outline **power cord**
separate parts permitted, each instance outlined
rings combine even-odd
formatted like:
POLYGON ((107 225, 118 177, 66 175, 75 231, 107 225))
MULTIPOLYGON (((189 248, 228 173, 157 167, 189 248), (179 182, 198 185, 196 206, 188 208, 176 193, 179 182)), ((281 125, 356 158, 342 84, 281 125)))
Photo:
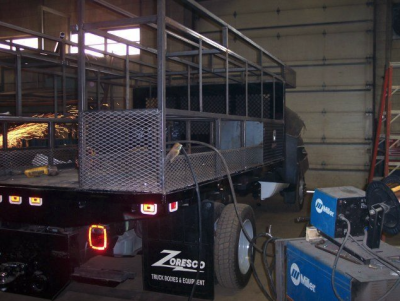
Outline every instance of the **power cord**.
MULTIPOLYGON (((235 210, 237 216, 242 230, 247 240, 251 243, 252 239, 246 230, 240 217, 239 212, 237 206, 237 201, 236 196, 234 192, 234 188, 232 180, 230 175, 230 171, 225 159, 219 150, 210 144, 199 141, 184 140, 180 141, 168 142, 168 144, 183 143, 194 144, 198 144, 206 147, 209 148, 218 154, 222 162, 227 175, 232 197, 235 210)), ((261 250, 258 246, 254 245, 253 247, 259 252, 262 253, 262 248, 261 250)))
MULTIPOLYGON (((268 255, 266 250, 270 242, 277 240, 268 233, 263 233, 256 236, 258 238, 263 236, 269 238, 264 244, 265 247, 259 248, 256 244, 256 240, 253 241, 245 228, 237 207, 237 201, 232 179, 230 173, 230 171, 225 159, 219 150, 210 144, 199 141, 185 140, 179 141, 167 142, 167 144, 175 144, 171 151, 166 157, 172 161, 178 154, 181 149, 189 165, 196 188, 198 202, 199 220, 199 225, 201 220, 201 202, 198 184, 190 159, 183 147, 175 147, 175 145, 184 143, 191 144, 198 144, 211 149, 219 156, 223 164, 228 180, 231 192, 235 212, 242 230, 246 238, 253 248, 249 248, 250 258, 250 263, 252 267, 253 273, 260 288, 268 300, 273 301, 276 297, 276 289, 273 283, 272 273, 268 265, 267 260, 263 258, 264 267, 266 267, 266 273, 269 285, 271 290, 275 296, 274 298, 270 296, 258 276, 254 263, 254 257, 252 249, 253 249, 262 254, 268 255)), ((189 301, 193 298, 197 280, 199 276, 199 269, 196 276, 196 280, 193 286, 189 301)), ((198 233, 201 237, 201 232, 198 233)))
POLYGON ((194 183, 195 183, 195 187, 197 198, 198 220, 199 236, 198 241, 199 245, 198 252, 198 266, 196 274, 196 277, 192 287, 191 293, 188 300, 191 301, 193 298, 197 283, 200 273, 200 268, 202 243, 202 224, 201 207, 201 203, 200 192, 198 183, 196 175, 193 168, 192 164, 188 155, 184 148, 182 146, 181 150, 186 159, 192 175, 194 183))
MULTIPOLYGON (((253 272, 253 275, 259 287, 266 298, 270 301, 274 301, 276 298, 276 292, 275 288, 273 284, 272 275, 269 269, 266 270, 268 282, 270 288, 272 292, 273 296, 271 296, 268 292, 266 288, 262 283, 255 267, 255 256, 254 252, 250 251, 250 264, 252 268, 253 272)), ((265 237, 269 239, 263 245, 265 248, 269 245, 267 244, 270 240, 275 239, 268 233, 261 233, 254 237, 251 242, 252 245, 255 245, 258 238, 265 237)), ((263 260, 264 262, 264 257, 263 260)))
POLYGON ((331 284, 335 295, 340 301, 344 301, 339 294, 336 289, 335 284, 335 277, 338 261, 340 257, 340 255, 350 235, 351 230, 351 226, 349 221, 345 218, 343 214, 340 214, 338 218, 346 222, 347 226, 347 232, 345 237, 341 245, 340 246, 338 251, 335 257, 334 263, 332 269, 331 280, 331 284))

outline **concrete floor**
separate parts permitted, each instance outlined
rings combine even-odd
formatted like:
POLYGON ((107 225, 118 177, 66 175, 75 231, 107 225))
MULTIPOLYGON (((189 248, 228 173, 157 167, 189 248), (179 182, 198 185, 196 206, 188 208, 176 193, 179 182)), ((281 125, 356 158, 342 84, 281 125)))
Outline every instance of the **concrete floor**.
MULTIPOLYGON (((97 257, 92 259, 88 264, 91 265, 101 265, 103 268, 114 269, 122 268, 126 270, 134 270, 139 271, 135 280, 127 280, 116 288, 110 288, 91 286, 75 283, 70 284, 56 300, 59 301, 111 301, 134 300, 187 300, 187 298, 150 293, 138 296, 135 292, 142 291, 141 264, 141 257, 137 256, 134 258, 117 258, 97 257)), ((282 198, 278 196, 268 200, 264 201, 260 204, 249 196, 245 198, 239 198, 240 202, 249 204, 254 210, 256 217, 257 234, 263 231, 270 225, 272 225, 272 234, 277 237, 284 238, 293 238, 298 237, 304 228, 304 224, 298 224, 293 221, 297 216, 308 216, 309 212, 311 196, 307 196, 305 206, 301 212, 295 212, 292 207, 284 204, 282 198)), ((216 285, 215 292, 215 301, 266 300, 256 283, 253 277, 252 277, 247 287, 242 290, 237 291, 216 285)), ((42 301, 46 299, 41 299, 5 293, 0 293, 0 301, 42 301)), ((255 265, 259 267, 259 273, 263 274, 259 255, 255 265)), ((398 244, 400 237, 390 239, 389 241, 398 244)), ((266 284, 266 278, 262 274, 262 282, 266 284)))

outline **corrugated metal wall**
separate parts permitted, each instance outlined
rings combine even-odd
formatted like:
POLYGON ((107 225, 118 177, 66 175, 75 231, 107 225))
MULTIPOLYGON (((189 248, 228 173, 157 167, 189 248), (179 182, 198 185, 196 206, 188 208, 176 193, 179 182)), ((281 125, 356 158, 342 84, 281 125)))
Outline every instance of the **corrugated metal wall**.
MULTIPOLYGON (((374 14, 372 2, 364 0, 305 0, 301 1, 291 0, 272 1, 258 0, 214 0, 200 2, 207 8, 254 40, 266 49, 294 68, 297 73, 297 89, 287 90, 287 106, 297 112, 305 121, 308 130, 304 133, 304 140, 309 153, 310 169, 306 176, 308 187, 320 187, 342 185, 364 186, 366 182, 372 133, 373 107, 373 20, 374 14)), ((212 26, 200 20, 197 24, 197 30, 215 36, 212 26)), ((240 51, 241 45, 232 41, 229 46, 240 51)))

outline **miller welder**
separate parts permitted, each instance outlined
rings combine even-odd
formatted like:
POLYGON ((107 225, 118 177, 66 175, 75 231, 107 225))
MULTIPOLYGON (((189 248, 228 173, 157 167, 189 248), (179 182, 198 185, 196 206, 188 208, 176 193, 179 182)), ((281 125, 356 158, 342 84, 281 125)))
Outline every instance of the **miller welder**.
POLYGON ((289 240, 286 244, 286 299, 291 300, 377 300, 389 292, 382 300, 399 300, 400 288, 400 250, 380 241, 382 231, 392 234, 397 234, 400 230, 400 177, 390 177, 381 181, 371 183, 367 188, 366 192, 350 186, 342 187, 316 189, 311 205, 311 223, 322 236, 311 241, 301 240, 289 240), (345 241, 345 236, 352 238, 345 241))

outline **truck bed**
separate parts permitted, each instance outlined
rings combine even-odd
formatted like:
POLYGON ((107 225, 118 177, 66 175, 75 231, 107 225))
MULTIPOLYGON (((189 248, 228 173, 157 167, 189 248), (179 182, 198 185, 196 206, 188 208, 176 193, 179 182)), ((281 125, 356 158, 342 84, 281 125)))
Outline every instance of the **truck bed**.
POLYGON ((25 186, 46 187, 54 187, 75 188, 79 188, 78 175, 78 170, 74 168, 66 169, 59 170, 59 174, 55 176, 50 176, 44 175, 37 177, 29 178, 23 174, 2 176, 0 178, 0 185, 21 185, 25 186))

